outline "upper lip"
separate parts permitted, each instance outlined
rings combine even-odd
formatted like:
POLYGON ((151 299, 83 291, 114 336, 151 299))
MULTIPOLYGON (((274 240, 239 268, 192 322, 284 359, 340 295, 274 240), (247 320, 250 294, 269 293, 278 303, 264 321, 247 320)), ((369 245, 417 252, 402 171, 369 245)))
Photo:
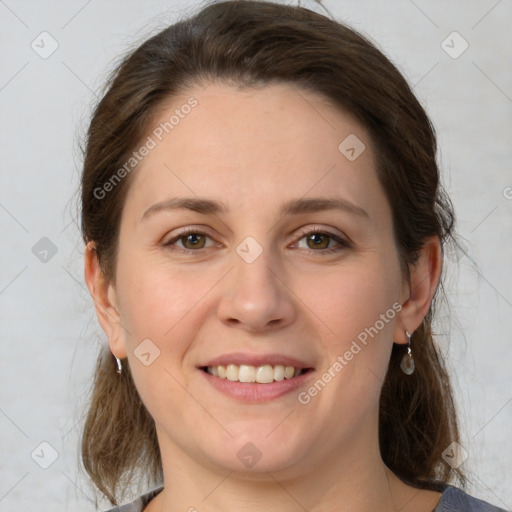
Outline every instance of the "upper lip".
POLYGON ((221 365, 225 366, 229 364, 259 366, 266 365, 277 366, 275 365, 292 366, 301 369, 312 368, 311 365, 294 357, 292 357, 280 354, 257 354, 229 353, 214 358, 199 367, 217 366, 221 365))

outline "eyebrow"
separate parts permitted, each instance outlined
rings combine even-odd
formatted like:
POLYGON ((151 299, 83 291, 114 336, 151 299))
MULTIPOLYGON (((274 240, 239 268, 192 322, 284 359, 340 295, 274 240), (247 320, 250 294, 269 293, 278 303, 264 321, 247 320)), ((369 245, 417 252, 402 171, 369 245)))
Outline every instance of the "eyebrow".
MULTIPOLYGON (((303 213, 308 213, 326 210, 340 210, 363 217, 369 218, 369 214, 365 210, 345 199, 339 198, 302 198, 289 201, 282 206, 281 211, 281 215, 295 215, 303 213)), ((185 209, 204 214, 219 214, 226 213, 230 210, 224 203, 206 198, 194 197, 176 197, 156 203, 145 210, 141 218, 141 221, 145 220, 158 212, 181 209, 185 209)))

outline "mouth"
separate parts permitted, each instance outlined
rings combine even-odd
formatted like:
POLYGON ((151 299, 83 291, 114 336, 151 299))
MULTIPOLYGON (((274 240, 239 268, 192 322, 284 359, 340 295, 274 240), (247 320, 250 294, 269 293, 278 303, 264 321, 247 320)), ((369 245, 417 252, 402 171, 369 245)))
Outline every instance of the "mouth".
POLYGON ((246 383, 269 384, 294 379, 313 370, 312 368, 297 367, 289 365, 278 365, 264 364, 259 366, 244 364, 239 365, 232 363, 225 365, 218 365, 206 366, 199 368, 204 372, 214 377, 232 382, 246 383))
POLYGON ((312 370, 312 368, 298 368, 294 366, 286 366, 279 364, 275 365, 265 364, 260 366, 256 366, 245 364, 230 364, 224 365, 220 364, 215 366, 204 366, 200 369, 212 376, 228 380, 232 382, 237 382, 265 384, 269 384, 273 382, 280 382, 286 379, 293 379, 312 370))
POLYGON ((263 403, 286 396, 291 396, 314 375, 316 369, 297 359, 275 354, 260 355, 230 354, 209 361, 203 366, 199 366, 198 369, 208 385, 221 394, 238 402, 253 403, 263 403))

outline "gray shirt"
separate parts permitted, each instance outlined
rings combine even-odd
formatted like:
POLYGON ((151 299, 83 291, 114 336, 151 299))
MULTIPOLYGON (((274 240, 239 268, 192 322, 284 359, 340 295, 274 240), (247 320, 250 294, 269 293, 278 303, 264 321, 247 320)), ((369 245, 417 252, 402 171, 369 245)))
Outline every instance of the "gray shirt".
MULTIPOLYGON (((505 510, 494 506, 484 501, 472 497, 461 490, 451 485, 441 484, 440 488, 442 495, 438 504, 433 512, 506 512, 505 510)), ((142 512, 149 502, 164 488, 160 487, 140 497, 132 503, 109 510, 108 512, 142 512)))

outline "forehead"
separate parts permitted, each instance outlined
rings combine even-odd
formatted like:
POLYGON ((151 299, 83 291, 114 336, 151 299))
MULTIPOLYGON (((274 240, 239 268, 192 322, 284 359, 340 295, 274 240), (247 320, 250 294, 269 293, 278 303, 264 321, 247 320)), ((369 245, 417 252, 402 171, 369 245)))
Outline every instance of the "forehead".
POLYGON ((134 172, 133 181, 127 200, 139 210, 146 208, 153 202, 175 195, 222 196, 224 201, 243 206, 249 198, 270 203, 280 196, 283 200, 311 195, 341 193, 347 199, 361 203, 365 198, 383 194, 375 173, 374 157, 367 131, 352 116, 333 106, 323 97, 287 84, 266 85, 262 87, 241 89, 220 83, 211 83, 204 88, 192 87, 184 94, 174 97, 160 107, 147 134, 153 146, 134 172))

